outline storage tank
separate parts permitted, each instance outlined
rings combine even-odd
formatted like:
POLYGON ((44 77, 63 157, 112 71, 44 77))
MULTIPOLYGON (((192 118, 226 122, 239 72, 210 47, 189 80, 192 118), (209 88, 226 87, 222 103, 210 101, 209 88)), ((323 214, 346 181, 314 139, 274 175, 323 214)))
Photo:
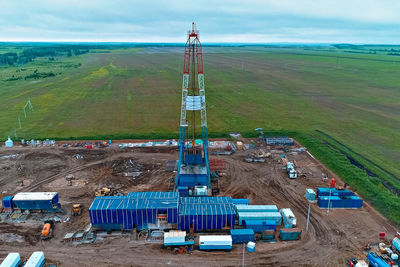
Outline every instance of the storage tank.
POLYGON ((13 147, 13 142, 9 136, 7 141, 5 141, 5 147, 13 147))
POLYGON ((12 201, 13 201, 14 206, 22 210, 42 210, 53 211, 59 209, 60 205, 58 201, 58 192, 23 192, 15 195, 12 201))
POLYGON ((248 241, 247 247, 247 251, 250 252, 254 252, 255 250, 256 245, 255 243, 250 241, 249 243, 248 241))
POLYGON ((207 235, 205 236, 200 236, 199 239, 199 246, 200 250, 228 250, 232 249, 232 237, 229 235, 207 235))
POLYGON ((1 267, 15 267, 20 266, 21 261, 20 258, 20 254, 18 253, 9 253, 5 259, 2 262, 0 266, 1 267))
POLYGON ((400 251, 400 239, 398 237, 394 237, 392 241, 392 244, 394 248, 396 248, 397 251, 400 251))
POLYGON ((314 190, 312 189, 306 189, 306 198, 311 201, 315 201, 316 199, 316 194, 314 190))
POLYGON ((33 252, 31 256, 28 260, 24 266, 25 267, 40 267, 44 266, 45 262, 45 260, 44 253, 40 251, 36 251, 38 252, 33 252))

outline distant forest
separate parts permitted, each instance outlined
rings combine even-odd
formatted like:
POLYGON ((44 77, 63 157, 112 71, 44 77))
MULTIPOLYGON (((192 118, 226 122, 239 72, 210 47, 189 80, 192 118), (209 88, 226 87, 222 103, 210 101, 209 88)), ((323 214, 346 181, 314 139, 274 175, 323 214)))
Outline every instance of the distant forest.
POLYGON ((35 58, 40 57, 49 57, 50 60, 54 60, 54 57, 66 56, 71 57, 69 56, 84 54, 89 52, 89 48, 86 46, 74 46, 65 45, 61 46, 57 46, 51 47, 46 46, 44 47, 40 47, 28 48, 19 53, 12 52, 0 54, 0 65, 23 65, 29 62, 32 62, 35 58))

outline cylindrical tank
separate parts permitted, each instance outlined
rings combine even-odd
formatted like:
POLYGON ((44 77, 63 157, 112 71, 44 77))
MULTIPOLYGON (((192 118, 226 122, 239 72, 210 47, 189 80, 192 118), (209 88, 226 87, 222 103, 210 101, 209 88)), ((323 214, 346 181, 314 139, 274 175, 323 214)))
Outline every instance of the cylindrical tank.
POLYGON ((334 188, 335 188, 335 185, 336 181, 333 177, 331 180, 331 187, 334 188))

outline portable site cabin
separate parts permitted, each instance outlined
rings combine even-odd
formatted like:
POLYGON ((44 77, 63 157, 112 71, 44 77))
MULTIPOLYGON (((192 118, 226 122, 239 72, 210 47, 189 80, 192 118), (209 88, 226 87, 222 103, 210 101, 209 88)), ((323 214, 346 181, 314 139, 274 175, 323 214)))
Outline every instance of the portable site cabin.
POLYGON ((59 197, 57 192, 22 192, 16 194, 12 199, 12 204, 13 206, 22 210, 39 210, 54 211, 60 209, 59 197))

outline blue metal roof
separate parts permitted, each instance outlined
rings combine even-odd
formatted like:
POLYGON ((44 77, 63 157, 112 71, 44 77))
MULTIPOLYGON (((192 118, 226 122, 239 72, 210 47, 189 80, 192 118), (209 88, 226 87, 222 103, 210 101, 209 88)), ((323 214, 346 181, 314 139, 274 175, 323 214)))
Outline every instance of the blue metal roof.
POLYGON ((154 199, 169 198, 177 198, 179 197, 179 193, 177 192, 129 192, 127 196, 131 198, 145 198, 149 199, 150 198, 154 199))
POLYGON ((179 211, 179 215, 216 215, 235 214, 235 210, 230 197, 181 197, 180 200, 179 211))
POLYGON ((232 200, 231 197, 181 197, 179 200, 181 204, 232 204, 232 200))
MULTIPOLYGON (((90 210, 102 210, 107 209, 105 210, 139 209, 153 209, 178 208, 178 197, 172 198, 133 198, 129 196, 103 196, 101 197, 96 197, 91 205, 90 210)), ((145 192, 148 193, 159 193, 157 192, 145 192)))

